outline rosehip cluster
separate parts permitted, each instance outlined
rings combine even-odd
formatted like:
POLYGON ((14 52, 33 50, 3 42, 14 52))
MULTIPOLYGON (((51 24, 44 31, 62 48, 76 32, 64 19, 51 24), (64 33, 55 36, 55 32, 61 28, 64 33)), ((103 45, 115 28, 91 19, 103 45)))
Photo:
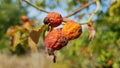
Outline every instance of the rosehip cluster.
MULTIPOLYGON (((44 43, 46 47, 48 55, 53 55, 54 57, 53 61, 56 62, 56 56, 54 54, 55 49, 56 50, 60 50, 62 48, 67 45, 67 43, 71 40, 73 40, 77 38, 81 35, 82 31, 82 29, 81 25, 71 20, 67 20, 66 19, 65 24, 62 28, 58 29, 54 29, 52 30, 46 35, 44 43)), ((58 13, 54 12, 52 12, 48 13, 49 14, 45 17, 44 21, 44 24, 46 24, 52 27, 56 27, 60 25, 63 21, 63 20, 62 16, 58 13)))

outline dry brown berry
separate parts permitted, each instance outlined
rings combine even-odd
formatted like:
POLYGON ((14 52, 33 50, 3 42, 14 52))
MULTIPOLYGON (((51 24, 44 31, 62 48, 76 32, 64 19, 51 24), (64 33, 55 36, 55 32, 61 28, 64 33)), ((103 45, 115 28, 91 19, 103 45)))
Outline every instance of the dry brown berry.
POLYGON ((82 29, 81 25, 73 21, 69 20, 70 21, 66 21, 66 23, 63 27, 62 32, 64 36, 65 36, 70 40, 76 39, 77 38, 81 35, 82 31, 82 29))
POLYGON ((61 30, 62 29, 55 29, 50 32, 49 33, 45 38, 45 42, 44 40, 45 45, 48 49, 57 50, 58 50, 67 45, 68 41, 66 37, 62 35, 61 30))
POLYGON ((62 17, 59 13, 55 12, 50 12, 50 14, 49 12, 47 16, 46 16, 44 20, 44 24, 48 24, 53 27, 55 27, 59 26, 62 22, 63 18, 62 17))

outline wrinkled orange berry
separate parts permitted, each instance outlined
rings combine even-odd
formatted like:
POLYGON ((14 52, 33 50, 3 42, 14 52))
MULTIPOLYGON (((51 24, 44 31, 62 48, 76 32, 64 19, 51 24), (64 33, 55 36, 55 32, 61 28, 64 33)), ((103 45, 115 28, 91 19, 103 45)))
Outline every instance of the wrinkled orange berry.
POLYGON ((21 19, 23 23, 30 21, 29 20, 27 16, 21 16, 21 19))
POLYGON ((63 27, 62 30, 63 35, 65 36, 70 40, 76 39, 77 38, 81 35, 82 31, 82 29, 81 25, 73 21, 69 20, 70 21, 66 21, 66 23, 63 27))
POLYGON ((63 18, 62 17, 59 13, 55 12, 50 12, 50 14, 49 12, 47 16, 46 16, 44 20, 44 24, 48 24, 53 27, 55 27, 59 26, 62 22, 63 18))
POLYGON ((62 29, 55 29, 53 30, 47 34, 46 38, 45 36, 45 42, 44 40, 45 45, 48 49, 57 50, 58 50, 67 45, 68 41, 66 37, 62 35, 61 30, 62 29))

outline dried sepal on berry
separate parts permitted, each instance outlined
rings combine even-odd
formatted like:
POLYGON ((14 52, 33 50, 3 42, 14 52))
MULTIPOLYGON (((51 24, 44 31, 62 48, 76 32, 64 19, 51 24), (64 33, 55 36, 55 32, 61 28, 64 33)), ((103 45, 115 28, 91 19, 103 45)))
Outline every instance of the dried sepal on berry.
POLYGON ((62 29, 62 31, 63 35, 67 37, 70 41, 71 40, 78 38, 81 34, 82 32, 82 28, 80 24, 75 22, 71 20, 66 20, 66 22, 62 29))
POLYGON ((56 27, 60 25, 62 23, 63 19, 61 15, 62 14, 60 14, 56 12, 52 12, 48 13, 48 14, 45 18, 43 22, 45 23, 43 24, 47 24, 52 27, 56 27))
POLYGON ((53 61, 55 64, 56 60, 56 55, 54 53, 55 50, 46 48, 46 52, 49 56, 53 56, 53 61))

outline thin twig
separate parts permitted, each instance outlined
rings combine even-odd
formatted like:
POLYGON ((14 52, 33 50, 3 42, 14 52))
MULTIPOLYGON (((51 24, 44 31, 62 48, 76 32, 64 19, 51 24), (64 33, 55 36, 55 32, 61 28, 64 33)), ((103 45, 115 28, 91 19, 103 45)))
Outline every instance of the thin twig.
MULTIPOLYGON (((95 47, 95 45, 93 41, 94 40, 90 41, 89 46, 90 55, 91 59, 92 66, 96 66, 95 65, 95 55, 93 54, 93 50, 95 47), (91 45, 92 45, 92 46, 91 47, 91 45)), ((92 67, 94 68, 96 67, 92 67)))
POLYGON ((76 14, 83 9, 96 2, 97 1, 99 0, 95 0, 86 4, 82 7, 78 8, 74 11, 68 15, 64 17, 66 18, 70 17, 76 14))
POLYGON ((95 10, 90 16, 87 22, 90 22, 94 16, 98 11, 100 7, 100 2, 98 1, 96 1, 97 6, 95 10))
POLYGON ((84 25, 89 23, 80 23, 80 25, 84 25))
POLYGON ((84 24, 91 22, 94 16, 98 11, 100 7, 100 2, 98 1, 100 0, 96 1, 96 4, 97 6, 95 10, 90 16, 88 20, 83 23, 82 24, 86 23, 84 24))
POLYGON ((27 0, 22 0, 25 2, 38 10, 46 13, 50 13, 44 9, 40 8, 37 6, 33 4, 27 0))
MULTIPOLYGON (((92 20, 92 19, 94 16, 98 11, 100 7, 100 1, 98 1, 100 0, 96 1, 96 4, 97 6, 95 10, 90 16, 90 18, 85 22, 88 23, 90 24, 92 20)), ((90 46, 90 55, 92 59, 92 64, 94 67, 95 68, 95 56, 93 56, 93 50, 95 47, 95 43, 94 45, 93 41, 92 39, 89 44, 89 45, 92 44, 93 44, 93 46, 90 46)), ((93 24, 93 23, 92 22, 92 24, 93 24)))

